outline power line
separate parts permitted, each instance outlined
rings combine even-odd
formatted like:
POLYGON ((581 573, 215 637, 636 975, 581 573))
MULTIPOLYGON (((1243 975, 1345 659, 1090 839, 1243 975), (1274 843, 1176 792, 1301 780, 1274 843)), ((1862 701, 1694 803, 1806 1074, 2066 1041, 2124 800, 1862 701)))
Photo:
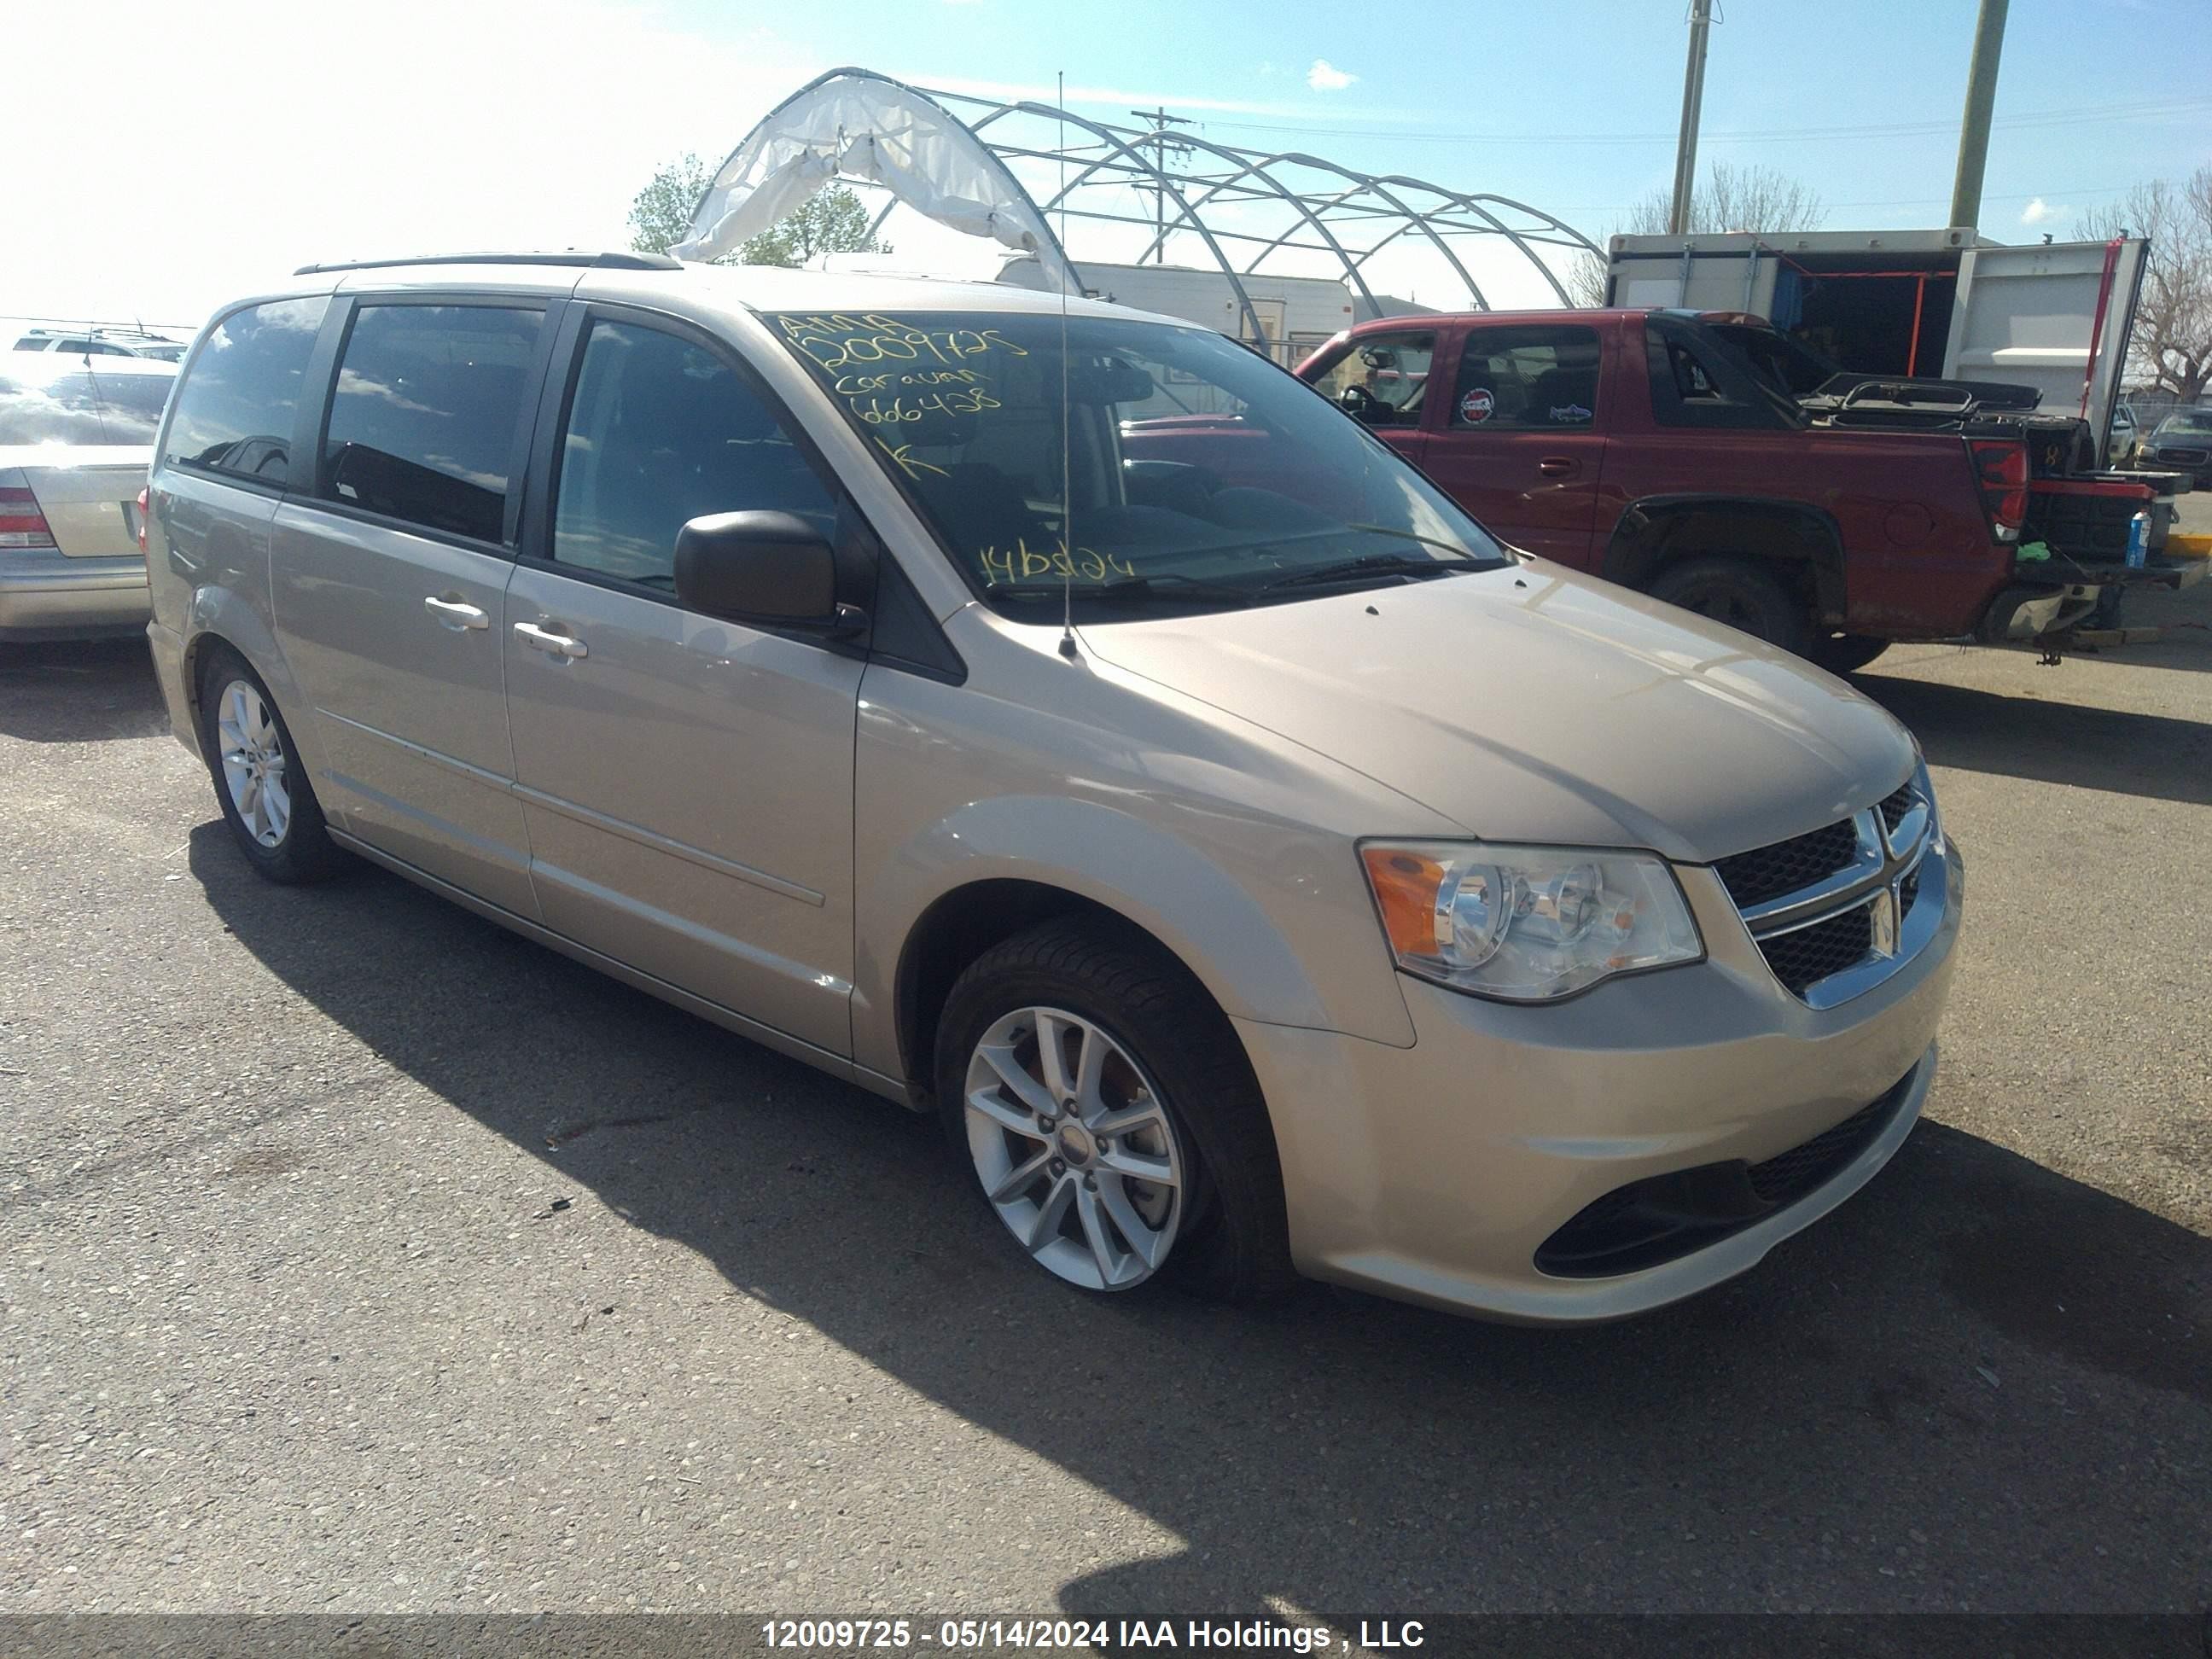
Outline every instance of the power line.
MULTIPOLYGON (((1392 141, 1557 147, 1674 143, 1677 135, 1672 132, 1534 135, 1270 125, 1207 119, 1205 126, 1261 132, 1389 139, 1392 141)), ((1706 131, 1700 135, 1703 143, 1770 143, 1783 140, 1818 142, 1942 136, 1958 131, 1954 118, 1924 121, 1813 127, 1706 131)), ((2122 121, 2173 118, 2212 111, 2212 99, 2201 97, 2141 104, 2120 110, 2106 106, 2045 111, 1998 118, 1992 126, 2008 129, 2094 125, 2122 121)))
MULTIPOLYGON (((2039 198, 2092 197, 2120 193, 2157 180, 2136 180, 2130 183, 2100 186, 2045 186, 2039 190, 1989 195, 1984 199, 1992 202, 2026 202, 2039 198)), ((1822 203, 1825 210, 1893 208, 1948 204, 1948 196, 1914 198, 1893 198, 1822 203)), ((1627 213, 1638 204, 1618 204, 1606 206, 1571 206, 1559 208, 1558 212, 1589 218, 1627 213)), ((2062 201, 2061 206, 2071 208, 2071 201, 2062 201)))

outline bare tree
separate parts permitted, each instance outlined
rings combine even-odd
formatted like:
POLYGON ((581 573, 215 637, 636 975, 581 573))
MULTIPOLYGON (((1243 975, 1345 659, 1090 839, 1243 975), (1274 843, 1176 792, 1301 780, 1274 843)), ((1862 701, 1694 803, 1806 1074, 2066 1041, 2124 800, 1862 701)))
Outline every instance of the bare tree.
MULTIPOLYGON (((866 206, 852 190, 834 183, 809 199, 787 218, 722 258, 720 263, 797 265, 824 252, 890 252, 890 247, 869 237, 866 206)), ((661 252, 690 236, 691 215, 716 170, 690 152, 662 167, 635 198, 629 214, 633 247, 640 252, 661 252)))
POLYGON ((2149 239, 2148 265, 2140 293, 2130 351, 2130 368, 2152 386, 2185 405, 2195 402, 2212 382, 2212 163, 2201 166, 2178 187, 2165 179, 2137 185, 2118 204, 2086 212, 2077 222, 2076 234, 2085 239, 2105 240, 2124 234, 2149 239))
MULTIPOLYGON (((1724 161, 1715 163, 1692 193, 1687 229, 1693 234, 1744 232, 1778 234, 1816 228, 1826 217, 1826 204, 1813 188, 1759 163, 1741 167, 1724 161)), ((1669 190, 1660 186, 1638 200, 1610 234, 1656 234, 1667 231, 1671 204, 1669 190)), ((1607 261, 1587 252, 1577 257, 1567 283, 1577 306, 1597 307, 1606 303, 1607 261)))

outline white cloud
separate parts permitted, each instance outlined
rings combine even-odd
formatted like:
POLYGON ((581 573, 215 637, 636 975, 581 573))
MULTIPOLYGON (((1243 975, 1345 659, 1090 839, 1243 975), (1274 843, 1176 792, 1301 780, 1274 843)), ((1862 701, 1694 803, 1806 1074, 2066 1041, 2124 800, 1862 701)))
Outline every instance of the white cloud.
POLYGON ((2038 196, 2030 201, 2021 213, 2021 221, 2024 225, 2038 225, 2058 219, 2072 210, 2063 204, 2054 204, 2038 196))
POLYGON ((1311 89, 1317 91, 1336 91, 1346 88, 1359 78, 1357 75, 1339 70, 1324 58, 1316 58, 1307 75, 1307 83, 1311 89))

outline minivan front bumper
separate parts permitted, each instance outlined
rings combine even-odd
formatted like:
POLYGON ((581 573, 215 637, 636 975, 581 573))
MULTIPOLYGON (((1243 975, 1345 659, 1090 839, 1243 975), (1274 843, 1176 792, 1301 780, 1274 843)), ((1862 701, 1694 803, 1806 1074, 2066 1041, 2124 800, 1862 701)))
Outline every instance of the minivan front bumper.
POLYGON ((1869 991, 1831 1008, 1814 1009, 1781 987, 1705 870, 1681 872, 1710 951, 1703 963, 1616 980, 1559 1006, 1519 1006, 1478 1000, 1409 978, 1401 981, 1418 1036, 1410 1049, 1310 1030, 1237 1021, 1270 1107, 1284 1173, 1294 1261, 1312 1276, 1459 1312, 1529 1322, 1589 1322, 1632 1315, 1690 1295, 1741 1273, 1869 1182, 1911 1133, 1936 1069, 1936 1032, 1948 992, 1963 894, 1963 864, 1944 844, 1941 922, 1919 951, 1869 991), (1774 1208, 1686 1231, 1680 1251, 1656 1250, 1636 1270, 1572 1278, 1538 1267, 1539 1251, 1595 1206, 1655 1177, 1795 1170, 1816 1155, 1824 1160, 1774 1208))

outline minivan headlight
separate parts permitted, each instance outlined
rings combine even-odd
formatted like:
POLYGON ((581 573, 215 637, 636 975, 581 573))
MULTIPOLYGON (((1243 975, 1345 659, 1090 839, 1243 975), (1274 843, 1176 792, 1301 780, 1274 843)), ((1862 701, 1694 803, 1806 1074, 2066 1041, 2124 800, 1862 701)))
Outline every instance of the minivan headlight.
POLYGON ((1618 974, 1701 960, 1702 941, 1679 886, 1664 861, 1649 854, 1425 841, 1362 843, 1361 856, 1387 936, 1400 969, 1455 989, 1508 1001, 1538 1002, 1568 995, 1618 974))

